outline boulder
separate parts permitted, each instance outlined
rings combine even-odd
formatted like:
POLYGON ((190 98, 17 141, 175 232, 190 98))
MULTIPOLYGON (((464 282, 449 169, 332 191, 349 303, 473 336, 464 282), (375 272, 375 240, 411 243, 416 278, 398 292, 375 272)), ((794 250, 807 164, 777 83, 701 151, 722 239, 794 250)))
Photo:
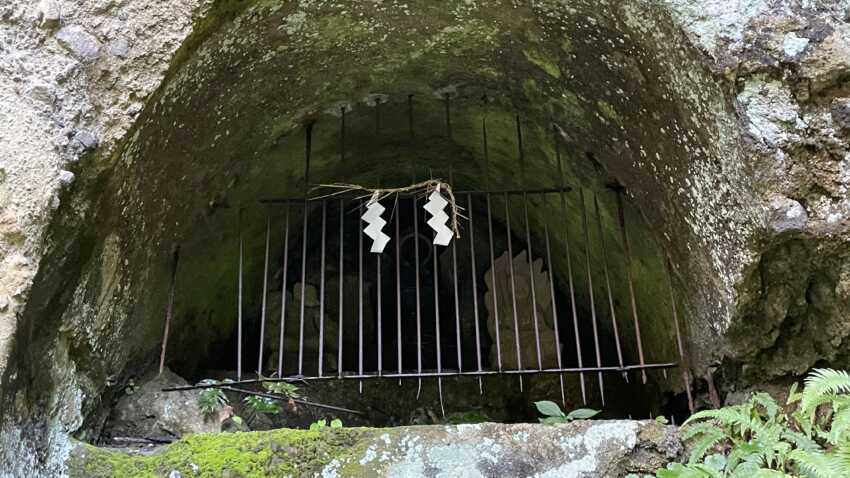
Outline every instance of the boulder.
POLYGON ((162 392, 163 388, 189 385, 185 380, 166 368, 161 375, 154 375, 146 379, 140 387, 122 397, 118 402, 108 423, 104 434, 112 438, 121 437, 140 438, 160 440, 172 440, 190 433, 213 432, 221 431, 218 419, 205 417, 197 403, 198 391, 162 392))

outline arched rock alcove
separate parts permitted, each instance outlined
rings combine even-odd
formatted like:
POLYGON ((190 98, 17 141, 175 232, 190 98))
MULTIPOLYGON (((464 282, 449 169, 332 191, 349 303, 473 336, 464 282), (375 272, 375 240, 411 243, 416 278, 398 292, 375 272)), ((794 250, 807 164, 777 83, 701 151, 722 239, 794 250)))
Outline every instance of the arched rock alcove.
MULTIPOLYGON (((744 244, 758 213, 734 141, 732 113, 721 92, 664 10, 640 1, 611 2, 577 1, 482 5, 464 2, 457 5, 305 2, 273 5, 262 2, 222 2, 179 53, 164 84, 149 102, 120 149, 109 158, 90 158, 51 227, 51 241, 17 336, 14 359, 4 378, 4 393, 16 403, 22 416, 67 414, 68 430, 96 434, 110 391, 120 390, 127 378, 150 368, 159 354, 173 247, 181 246, 177 299, 168 362, 190 376, 231 340, 236 317, 237 210, 244 209, 242 233, 247 238, 246 287, 255 289, 262 275, 264 215, 259 199, 304 194, 304 126, 312 125, 311 183, 345 181, 371 186, 408 184, 412 176, 446 176, 450 164, 460 189, 495 188, 518 187, 516 117, 522 123, 527 187, 559 187, 553 131, 557 131, 569 192, 565 215, 553 201, 531 211, 531 227, 538 238, 546 224, 558 249, 568 236, 574 263, 579 264, 590 247, 592 276, 602 277, 598 236, 584 241, 577 191, 598 197, 622 336, 632 336, 615 197, 606 185, 616 182, 627 190, 626 216, 633 242, 638 314, 642 317, 644 345, 650 358, 676 358, 665 261, 673 263, 673 284, 695 370, 706 366, 717 333, 725 330, 734 275, 747 260, 744 244), (349 108, 345 162, 339 160, 339 106, 349 108), (489 167, 484 173, 481 122, 488 127, 489 167), (452 137, 446 134, 445 95, 451 98, 452 137), (380 126, 376 128, 373 95, 381 95, 380 126), (723 209, 735 209, 741 224, 724 219, 723 209), (411 137, 409 98, 414 106, 411 137)), ((577 302, 588 308, 586 275, 576 274, 577 302)), ((566 257, 560 254, 553 263, 560 289, 566 284, 566 257)), ((653 377, 654 391, 681 391, 681 380, 664 381, 653 377)), ((257 308, 261 293, 246 298, 248 310, 257 308)), ((594 291, 604 298, 602 280, 594 291)))

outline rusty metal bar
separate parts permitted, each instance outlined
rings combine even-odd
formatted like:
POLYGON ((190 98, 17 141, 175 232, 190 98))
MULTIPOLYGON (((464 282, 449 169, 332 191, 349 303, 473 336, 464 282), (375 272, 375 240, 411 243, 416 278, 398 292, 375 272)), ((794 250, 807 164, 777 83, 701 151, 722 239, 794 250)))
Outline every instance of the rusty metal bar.
POLYGON ((303 211, 302 243, 301 272, 301 286, 299 332, 298 367, 298 375, 303 375, 304 335, 305 308, 306 270, 308 215, 308 204, 305 204, 303 211))
POLYGON ((343 331, 344 325, 344 199, 340 199, 339 226, 339 274, 338 297, 339 310, 338 311, 338 351, 337 366, 338 376, 342 378, 343 372, 343 339, 344 335, 343 331))
MULTIPOLYGON (((601 367, 601 355, 597 322, 597 318, 593 288, 593 284, 590 257, 590 243, 588 222, 583 189, 579 188, 579 195, 581 204, 583 229, 585 238, 585 249, 586 269, 588 284, 588 290, 591 312, 592 328, 594 339, 595 352, 597 367, 601 367)), ((605 405, 605 399, 604 382, 601 372, 598 377, 602 405, 605 405)))
MULTIPOLYGON (((438 251, 436 243, 432 247, 432 256, 434 270, 433 274, 434 296, 435 327, 436 345, 437 373, 442 373, 441 341, 440 318, 439 285, 438 251)), ((442 379, 438 377, 438 390, 442 415, 445 416, 445 411, 442 398, 442 379)), ((433 235, 436 237, 436 230, 433 235)))
MULTIPOLYGON (((509 268, 509 272, 511 288, 511 296, 514 325, 514 332, 516 349, 517 369, 521 370, 523 368, 522 363, 521 348, 519 335, 518 316, 516 301, 516 285, 513 262, 512 237, 512 233, 509 204, 507 194, 505 197, 505 213, 507 228, 507 241, 509 268)), ((523 389, 523 383, 521 375, 519 382, 521 393, 523 389)))
POLYGON ((688 362, 685 355, 680 329, 672 278, 672 263, 667 256, 665 262, 674 324, 678 353, 681 362, 680 367, 682 370, 683 380, 685 388, 690 412, 694 413, 695 409, 691 386, 690 373, 688 367, 688 362))
POLYGON ((611 373, 620 373, 642 369, 651 370, 670 369, 678 367, 680 363, 670 362, 664 363, 638 365, 614 366, 575 368, 575 367, 515 370, 507 370, 500 372, 496 370, 468 371, 460 373, 456 371, 445 371, 439 374, 435 371, 425 369, 421 374, 415 371, 398 373, 386 373, 382 375, 370 374, 346 373, 339 377, 333 375, 277 378, 250 379, 212 384, 200 384, 166 388, 161 391, 171 391, 218 388, 224 385, 232 385, 253 384, 267 382, 271 383, 282 382, 290 383, 297 382, 305 382, 323 380, 335 380, 340 378, 349 379, 366 379, 371 378, 392 379, 427 378, 440 376, 447 377, 470 376, 474 377, 481 376, 512 375, 543 374, 590 373, 596 372, 611 373))
POLYGON ((400 230, 401 212, 398 197, 396 197, 394 210, 395 218, 395 255, 396 277, 396 301, 397 323, 397 369, 400 374, 403 368, 402 349, 403 345, 402 324, 401 282, 401 271, 400 264, 401 260, 400 251, 400 230))
MULTIPOLYGON (((346 373, 341 377, 326 375, 322 377, 311 376, 298 377, 298 380, 309 381, 337 379, 371 379, 376 378, 381 379, 416 379, 466 376, 477 377, 502 375, 519 376, 534 374, 596 373, 621 373, 639 370, 653 370, 668 369, 678 367, 679 363, 656 363, 658 364, 628 365, 623 367, 615 366, 587 367, 580 368, 576 367, 537 369, 512 369, 500 371, 495 370, 471 371, 460 372, 453 370, 440 372, 427 370, 396 373, 385 373, 381 375, 374 373, 346 373)), ((227 383, 233 385, 241 382, 227 383)))
POLYGON ((261 303, 261 323, 259 339, 259 352, 257 374, 261 377, 263 368, 263 355, 265 327, 267 303, 268 277, 270 238, 270 217, 267 215, 267 222, 265 248, 264 265, 264 272, 261 303))
POLYGON ((526 235, 528 254, 528 262, 533 311, 532 312, 536 344, 536 349, 538 364, 538 368, 542 368, 542 357, 537 308, 537 303, 535 283, 533 268, 533 255, 529 221, 527 196, 524 196, 524 212, 526 235))
MULTIPOLYGON (((630 300, 635 330, 636 339, 640 363, 645 363, 641 334, 634 289, 631 260, 631 252, 625 220, 624 206, 622 198, 622 191, 618 189, 616 192, 617 197, 619 222, 621 233, 623 243, 630 300)), ((647 377, 646 373, 643 369, 641 373, 643 385, 647 383, 647 377)))
MULTIPOLYGON (((418 219, 417 200, 415 196, 412 201, 413 207, 414 241, 415 283, 416 309, 416 326, 417 348, 417 371, 422 372, 422 347, 421 324, 421 306, 420 283, 420 273, 419 266, 420 262, 419 245, 419 234, 418 219)), ((417 400, 421 392, 421 380, 418 381, 417 400)))
MULTIPOLYGON (((594 193, 594 206, 596 217, 597 229, 599 236, 602 258, 602 263, 606 289, 611 317, 612 329, 614 336, 619 365, 623 366, 623 357, 619 335, 617 321, 607 265, 607 257, 605 241, 601 221, 601 216, 597 197, 594 193)), ((628 384, 628 375, 624 375, 624 379, 628 384)))
MULTIPOLYGON (((550 240, 548 224, 544 222, 544 230, 546 249, 546 253, 548 268, 548 274, 550 286, 550 291, 552 307, 556 353, 556 357, 558 368, 562 368, 562 362, 559 324, 554 284, 555 278, 553 272, 553 267, 551 256, 550 240)), ((564 382, 564 375, 560 373, 559 381, 562 403, 566 408, 566 402, 564 382)))
MULTIPOLYGON (((566 187, 548 188, 516 189, 495 189, 490 191, 484 190, 460 190, 454 191, 455 196, 460 196, 469 194, 482 196, 488 194, 517 196, 525 194, 543 195, 546 194, 557 194, 572 191, 572 188, 566 187)), ((354 199, 360 198, 363 194, 362 192, 335 192, 328 194, 321 194, 306 198, 302 196, 298 197, 267 198, 258 200, 259 204, 274 204, 297 203, 320 201, 329 197, 344 197, 354 199)), ((401 198, 408 198, 413 197, 416 193, 397 193, 396 195, 401 198)))
MULTIPOLYGON (((487 192, 486 197, 489 243, 489 251, 491 271, 491 280, 495 329, 495 342, 497 354, 497 366, 499 371, 503 370, 500 339, 500 331, 498 305, 498 294, 494 268, 495 262, 493 228, 491 202, 491 195, 487 192)), ((483 146, 485 169, 485 186, 489 189, 489 159, 486 117, 482 121, 482 128, 483 146)))
MULTIPOLYGON (((477 367, 477 371, 482 371, 480 331, 478 301, 477 278, 477 272, 475 252, 475 246, 473 214, 473 207, 472 196, 468 194, 468 214, 469 228, 472 281, 473 304, 474 316, 474 324, 476 351, 477 367)), ((483 382, 479 376, 479 392, 483 395, 483 382)))
POLYGON ((177 272, 179 261, 180 246, 177 244, 172 253, 172 260, 171 275, 168 298, 167 301, 165 319, 159 366, 159 375, 163 374, 171 321, 172 320, 175 297, 177 272))
POLYGON ((286 289, 288 265, 289 241, 290 211, 290 206, 287 204, 285 222, 284 245, 284 253, 282 274, 281 297, 281 318, 279 336, 279 347, 278 368, 277 373, 279 378, 283 376, 284 335, 285 331, 286 302, 286 289))
POLYGON ((323 374, 324 348, 324 329, 325 307, 325 284, 326 240, 327 218, 327 201, 322 201, 322 219, 321 242, 320 286, 319 297, 319 334, 318 357, 318 374, 321 378, 323 374))
POLYGON ((240 206, 238 214, 239 254, 238 279, 238 296, 237 305, 238 309, 237 344, 237 379, 241 381, 242 363, 242 331, 243 313, 242 306, 243 284, 243 254, 244 250, 242 230, 242 210, 240 206))
MULTIPOLYGON (((363 296, 363 278, 364 274, 363 261, 363 234, 358 225, 358 372, 363 375, 364 359, 363 324, 364 317, 363 312, 364 299, 363 296)), ((361 201, 358 207, 358 214, 361 218, 363 214, 363 202, 361 201)), ((359 385, 359 391, 362 395, 362 381, 359 385)))
POLYGON ((382 327, 382 279, 381 275, 382 261, 382 253, 377 254, 376 277, 377 303, 377 359, 378 375, 382 374, 383 370, 383 355, 382 340, 383 336, 382 327))
MULTIPOLYGON (((583 362, 581 340, 579 330, 577 310, 575 296, 573 274, 570 252, 569 237, 569 228, 565 226, 564 240, 565 242, 565 256, 567 265, 569 292, 571 307, 573 327, 575 336, 575 342, 577 361, 579 368, 583 368, 583 362)), ((568 217, 565 196, 566 190, 564 182, 564 173, 560 151, 560 142, 557 136, 557 127, 553 125, 554 138, 558 176, 561 188, 560 195, 559 193, 562 214, 565 219, 568 217)), ((580 385, 583 404, 587 404, 586 386, 584 373, 580 373, 580 385)))

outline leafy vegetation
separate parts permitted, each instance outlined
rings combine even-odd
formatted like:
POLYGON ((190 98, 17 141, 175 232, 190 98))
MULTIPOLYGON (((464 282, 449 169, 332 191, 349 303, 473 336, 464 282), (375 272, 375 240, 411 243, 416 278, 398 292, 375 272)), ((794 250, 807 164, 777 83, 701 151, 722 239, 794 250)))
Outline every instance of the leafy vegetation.
POLYGON ((319 431, 326 428, 334 429, 343 427, 343 424, 341 420, 337 418, 338 419, 333 419, 329 424, 326 419, 321 419, 317 421, 312 423, 309 428, 310 431, 319 431))
MULTIPOLYGON (((201 389, 198 396, 198 404, 203 414, 208 416, 216 414, 222 409, 229 404, 229 400, 224 391, 217 387, 201 389)), ((209 379, 205 379, 198 384, 201 385, 217 385, 219 382, 209 379)))
POLYGON ((657 472, 657 478, 776 478, 789 477, 820 478, 850 478, 850 376, 849 372, 826 369, 816 369, 806 378, 803 392, 798 391, 796 384, 790 390, 787 402, 782 407, 768 394, 756 393, 744 404, 695 413, 683 426, 683 438, 689 441, 691 450, 688 464, 672 463, 657 472))
MULTIPOLYGON (((278 414, 282 410, 281 401, 300 397, 299 388, 290 382, 262 382, 263 388, 270 393, 281 396, 277 398, 255 395, 248 395, 243 400, 253 414, 261 413, 270 414, 278 414)), ((218 413, 230 404, 230 399, 222 388, 216 387, 200 389, 198 397, 198 404, 204 414, 210 416, 218 413)), ((212 379, 201 380, 198 385, 226 385, 233 382, 227 378, 220 382, 212 379)), ((238 416, 234 416, 234 421, 241 422, 238 416)))
POLYGON ((583 408, 577 409, 565 414, 556 403, 549 401, 539 401, 534 403, 537 409, 544 417, 539 419, 540 423, 549 424, 566 423, 574 420, 587 419, 591 418, 601 412, 597 410, 583 408))

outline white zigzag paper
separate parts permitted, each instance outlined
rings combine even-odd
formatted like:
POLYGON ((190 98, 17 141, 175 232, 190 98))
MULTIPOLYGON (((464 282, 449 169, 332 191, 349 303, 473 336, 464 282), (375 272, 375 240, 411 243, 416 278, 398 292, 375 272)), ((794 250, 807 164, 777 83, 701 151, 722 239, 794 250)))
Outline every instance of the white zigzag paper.
POLYGON ((367 204, 367 209, 361 218, 369 225, 362 231, 373 240, 370 252, 375 253, 382 253, 386 246, 391 238, 381 230, 388 223, 380 216, 386 209, 377 201, 367 204))
POLYGON ((437 245, 446 246, 450 243, 453 236, 453 232, 446 224, 449 219, 449 217, 444 210, 448 203, 444 197, 440 194, 438 187, 428 198, 428 202, 424 205, 424 209, 433 216, 427 223, 437 234, 432 242, 437 245))

